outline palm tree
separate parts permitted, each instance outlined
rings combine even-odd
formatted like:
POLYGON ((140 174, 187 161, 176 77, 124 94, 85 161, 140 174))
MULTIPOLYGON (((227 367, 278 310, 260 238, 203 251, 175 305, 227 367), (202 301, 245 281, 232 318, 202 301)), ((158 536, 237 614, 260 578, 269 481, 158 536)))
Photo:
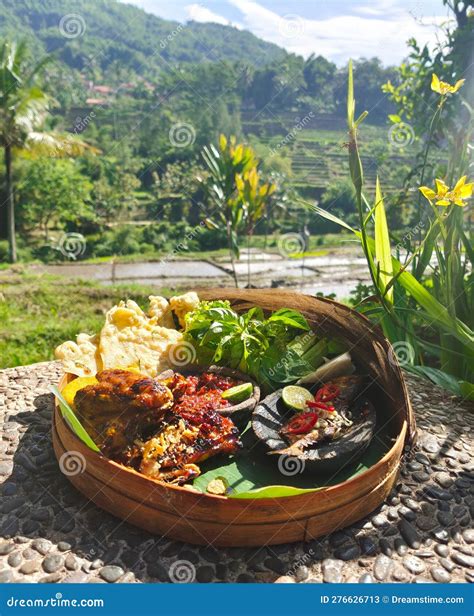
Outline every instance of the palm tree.
POLYGON ((10 262, 15 263, 17 258, 15 227, 15 214, 12 165, 14 154, 18 152, 31 156, 74 156, 83 153, 88 146, 71 135, 62 135, 58 133, 41 131, 49 109, 54 100, 35 84, 35 79, 51 57, 47 56, 37 63, 32 68, 28 66, 28 56, 25 41, 19 44, 4 42, 0 49, 0 146, 4 151, 7 218, 7 226, 10 262))

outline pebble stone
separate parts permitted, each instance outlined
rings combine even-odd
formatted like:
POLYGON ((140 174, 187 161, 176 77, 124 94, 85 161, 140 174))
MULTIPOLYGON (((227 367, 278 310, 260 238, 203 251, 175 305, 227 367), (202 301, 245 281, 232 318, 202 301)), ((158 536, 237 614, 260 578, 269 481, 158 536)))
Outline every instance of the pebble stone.
POLYGON ((107 566, 101 568, 99 572, 100 577, 107 582, 111 583, 115 582, 124 574, 124 570, 120 567, 111 565, 107 566))
POLYGON ((441 583, 448 583, 451 581, 451 577, 449 573, 442 567, 436 566, 437 567, 432 567, 430 571, 433 578, 436 582, 441 583))
POLYGON ((210 546, 196 547, 149 534, 126 524, 117 525, 116 519, 85 501, 58 470, 50 439, 52 399, 48 387, 59 379, 59 366, 54 361, 0 371, 0 419, 3 423, 3 438, 0 442, 0 473, 4 482, 0 504, 0 531, 4 538, 0 543, 0 582, 83 583, 170 582, 170 566, 174 561, 185 560, 193 564, 196 582, 261 582, 294 583, 347 582, 359 583, 388 582, 474 582, 473 530, 474 508, 474 453, 468 433, 474 429, 474 415, 465 403, 453 402, 450 395, 412 375, 406 376, 417 418, 419 438, 417 446, 401 470, 400 481, 382 506, 355 525, 305 544, 299 543, 263 548, 217 548, 210 546), (51 487, 38 496, 38 484, 51 487), (22 414, 22 421, 16 421, 16 413, 22 414), (455 422, 452 413, 456 405, 455 422))
POLYGON ((374 575, 377 580, 382 581, 386 580, 390 573, 392 569, 394 564, 392 559, 385 555, 381 553, 376 559, 374 563, 374 575))
POLYGON ((20 573, 27 575, 34 573, 40 569, 41 565, 41 561, 42 560, 39 559, 35 560, 29 560, 24 563, 19 569, 20 573))
POLYGON ((406 569, 401 566, 398 563, 394 568, 392 572, 392 576, 391 576, 394 581, 401 582, 405 582, 409 580, 410 576, 406 569))
POLYGON ((197 568, 196 574, 196 580, 201 583, 208 583, 212 581, 214 577, 214 568, 209 565, 204 565, 197 568))
POLYGON ((415 549, 419 547, 421 541, 420 536, 415 527, 411 522, 406 519, 402 519, 399 525, 399 529, 402 536, 410 547, 415 549))
POLYGON ((20 551, 13 551, 15 552, 11 552, 8 556, 7 562, 9 566, 14 568, 19 566, 23 559, 20 551))
POLYGON ((45 557, 42 564, 45 572, 50 573, 54 573, 59 570, 62 566, 64 561, 62 556, 58 554, 53 554, 45 557))
POLYGON ((467 555, 461 552, 456 552, 452 551, 451 558, 456 564, 466 567, 470 568, 474 568, 474 556, 467 555))
POLYGON ((342 570, 344 563, 342 560, 334 559, 326 559, 322 561, 321 567, 323 575, 323 581, 327 583, 341 583, 343 579, 342 570))
POLYGON ((464 540, 469 544, 474 543, 474 529, 467 529, 463 531, 462 535, 464 540))
POLYGON ((297 569, 295 573, 295 579, 297 582, 301 582, 307 579, 309 575, 309 570, 307 566, 303 565, 302 565, 297 568, 297 569))
POLYGON ((35 539, 30 546, 42 555, 45 555, 51 550, 52 546, 51 542, 45 539, 35 539))
POLYGON ((440 544, 435 546, 435 550, 438 555, 442 557, 446 557, 449 555, 449 551, 450 551, 448 546, 443 544, 440 544))
POLYGON ((415 556, 408 556, 403 560, 403 564, 407 570, 416 575, 417 575, 425 571, 426 567, 424 562, 415 556))

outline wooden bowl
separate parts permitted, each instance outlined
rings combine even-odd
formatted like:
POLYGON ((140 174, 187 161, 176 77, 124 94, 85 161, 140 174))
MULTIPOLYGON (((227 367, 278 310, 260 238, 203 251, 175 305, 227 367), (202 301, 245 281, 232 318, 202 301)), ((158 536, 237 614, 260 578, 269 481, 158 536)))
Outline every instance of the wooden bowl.
POLYGON ((194 544, 221 546, 255 546, 310 540, 343 528, 363 518, 380 505, 389 494, 396 481, 401 457, 405 446, 410 446, 417 432, 405 384, 399 366, 391 360, 391 346, 378 329, 373 327, 367 319, 344 306, 328 300, 280 290, 252 290, 217 289, 198 292, 202 299, 227 299, 240 311, 259 304, 266 312, 283 307, 294 308, 304 313, 315 331, 337 337, 345 341, 356 361, 373 380, 374 396, 373 401, 392 435, 390 447, 383 457, 366 471, 347 481, 312 492, 278 498, 244 499, 205 494, 188 487, 171 486, 146 477, 133 470, 116 463, 89 449, 71 430, 56 405, 53 423, 53 443, 56 456, 64 468, 68 456, 79 458, 82 463, 77 473, 67 472, 68 478, 88 499, 119 518, 151 532, 194 544))

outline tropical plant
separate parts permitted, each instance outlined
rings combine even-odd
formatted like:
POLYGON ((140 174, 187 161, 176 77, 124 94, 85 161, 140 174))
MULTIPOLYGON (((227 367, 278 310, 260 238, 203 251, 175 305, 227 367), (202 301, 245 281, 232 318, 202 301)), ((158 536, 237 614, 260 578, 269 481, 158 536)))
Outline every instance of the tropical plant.
POLYGON ((250 239, 254 231, 256 223, 263 218, 271 195, 275 192, 276 187, 274 184, 262 182, 256 166, 242 174, 236 174, 235 179, 239 203, 243 209, 243 223, 246 229, 247 241, 247 283, 250 288, 250 239))
POLYGON ((13 181, 13 158, 17 151, 28 157, 41 156, 70 156, 81 154, 87 148, 86 144, 70 135, 64 135, 51 131, 41 131, 53 99, 35 84, 35 80, 51 57, 46 57, 31 67, 29 66, 26 42, 18 43, 4 42, 0 49, 0 145, 4 153, 7 220, 10 262, 15 262, 17 258, 15 227, 15 211, 13 181))
POLYGON ((251 147, 242 143, 238 144, 235 135, 228 140, 224 135, 220 135, 218 148, 213 145, 203 147, 202 155, 209 172, 209 177, 203 181, 208 195, 214 207, 210 213, 207 222, 210 227, 222 230, 226 234, 229 253, 235 283, 238 287, 238 279, 234 262, 240 258, 239 234, 244 227, 249 235, 257 220, 262 216, 269 198, 275 189, 271 183, 262 183, 258 170, 258 162, 251 147))
MULTIPOLYGON (((350 63, 349 68, 347 108, 349 135, 349 161, 351 178, 355 188, 359 227, 355 228, 331 213, 316 206, 316 211, 322 216, 353 232, 359 239, 365 254, 376 298, 362 303, 360 310, 370 317, 377 318, 385 334, 395 345, 395 350, 402 349, 407 367, 412 363, 414 370, 450 387, 455 393, 474 397, 474 298, 472 280, 473 251, 467 217, 463 216, 463 207, 473 191, 474 184, 466 182, 467 154, 470 131, 466 130, 462 144, 458 142, 453 148, 445 179, 437 179, 435 190, 421 185, 420 192, 428 200, 430 212, 423 224, 423 240, 411 244, 411 250, 402 262, 392 254, 391 241, 395 242, 398 253, 404 243, 390 232, 380 183, 377 177, 375 202, 371 205, 363 191, 364 177, 357 139, 358 128, 368 112, 362 113, 356 120, 352 68, 350 63), (453 180, 461 174, 461 180, 453 180)), ((432 87, 440 96, 434 116, 439 120, 447 97, 454 95, 463 84, 459 82, 453 85, 441 81, 433 74, 432 87)))

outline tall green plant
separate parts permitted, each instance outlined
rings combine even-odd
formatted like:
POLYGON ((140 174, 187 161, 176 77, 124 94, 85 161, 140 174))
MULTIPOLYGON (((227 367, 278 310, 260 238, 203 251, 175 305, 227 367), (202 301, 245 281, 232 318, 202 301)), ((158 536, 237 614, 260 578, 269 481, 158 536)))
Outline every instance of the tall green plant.
MULTIPOLYGON (((423 365, 418 371, 423 371, 435 379, 438 373, 428 366, 436 358, 440 369, 455 377, 449 380, 453 390, 472 396, 474 387, 474 309, 472 278, 472 246, 469 228, 463 214, 463 207, 472 195, 474 184, 466 182, 466 175, 456 182, 452 179, 464 171, 467 159, 466 154, 469 132, 462 143, 457 142, 453 149, 447 175, 448 183, 438 178, 435 190, 423 186, 419 189, 429 202, 431 211, 424 239, 412 248, 412 252, 403 264, 392 254, 391 239, 397 242, 397 238, 389 231, 380 182, 377 178, 374 205, 370 204, 363 191, 363 171, 357 140, 357 132, 366 112, 356 120, 352 67, 349 63, 348 96, 349 162, 351 176, 356 192, 356 201, 360 228, 355 229, 339 218, 317 206, 317 213, 351 231, 359 238, 365 255, 377 300, 361 307, 368 315, 377 316, 386 336, 394 343, 402 342, 409 345, 411 359, 423 365)), ((432 81, 433 90, 441 96, 435 114, 438 120, 447 97, 455 94, 463 84, 459 82, 453 86, 441 81, 434 75, 432 81)))
POLYGON ((206 190, 212 201, 214 208, 208 220, 209 225, 222 230, 226 233, 229 252, 235 285, 239 286, 235 263, 240 258, 239 234, 244 228, 249 238, 257 220, 262 216, 271 195, 275 189, 274 184, 262 182, 258 169, 258 161, 252 148, 244 144, 237 144, 235 135, 228 140, 225 136, 220 135, 218 148, 213 145, 203 147, 202 155, 209 172, 209 177, 205 182, 206 190))
POLYGON ((15 227, 15 211, 13 177, 13 168, 14 154, 20 152, 27 156, 51 155, 56 156, 72 156, 82 153, 87 145, 69 135, 61 135, 52 131, 48 132, 41 130, 53 100, 34 82, 49 59, 48 57, 37 63, 33 67, 29 67, 27 47, 24 42, 17 44, 5 41, 0 49, 0 146, 3 150, 5 165, 5 177, 9 257, 13 264, 17 259, 15 227))

